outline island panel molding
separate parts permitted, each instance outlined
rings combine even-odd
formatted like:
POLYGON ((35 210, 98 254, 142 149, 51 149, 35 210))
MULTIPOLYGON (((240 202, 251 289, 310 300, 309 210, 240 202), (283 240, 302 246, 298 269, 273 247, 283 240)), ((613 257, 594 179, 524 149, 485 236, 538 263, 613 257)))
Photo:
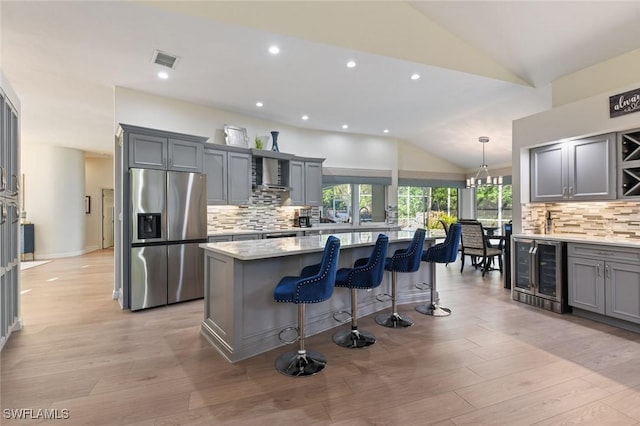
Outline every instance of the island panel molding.
MULTIPOLYGON (((278 334, 284 327, 297 327, 297 310, 294 305, 277 303, 273 297, 274 288, 284 275, 298 276, 302 267, 320 262, 324 246, 329 235, 316 235, 312 236, 250 241, 244 241, 201 244, 205 254, 205 311, 200 333, 229 361, 236 362, 281 346, 278 334)), ((351 309, 350 290, 337 288, 330 300, 307 306, 306 336, 310 336, 340 325, 332 317, 333 312, 351 309)), ((355 260, 369 256, 379 232, 333 234, 341 240, 339 267, 352 267, 355 260)), ((412 273, 400 274, 398 304, 425 302, 430 299, 430 293, 416 288, 415 284, 419 282, 430 282, 431 264, 423 262, 419 271, 412 273)), ((391 307, 389 302, 380 302, 375 297, 377 293, 389 292, 390 273, 386 273, 378 292, 368 292, 358 298, 358 312, 363 316, 391 307)), ((403 231, 385 232, 390 241, 388 252, 407 247, 413 236, 413 232, 403 231)), ((428 236, 425 241, 426 249, 434 244, 436 238, 428 236)))

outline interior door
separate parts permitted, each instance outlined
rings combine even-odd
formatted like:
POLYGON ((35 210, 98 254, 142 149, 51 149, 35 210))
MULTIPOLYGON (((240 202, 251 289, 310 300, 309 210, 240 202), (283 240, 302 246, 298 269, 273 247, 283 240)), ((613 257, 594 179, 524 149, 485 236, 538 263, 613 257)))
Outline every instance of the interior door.
POLYGON ((102 189, 102 249, 113 247, 114 243, 114 189, 102 189))

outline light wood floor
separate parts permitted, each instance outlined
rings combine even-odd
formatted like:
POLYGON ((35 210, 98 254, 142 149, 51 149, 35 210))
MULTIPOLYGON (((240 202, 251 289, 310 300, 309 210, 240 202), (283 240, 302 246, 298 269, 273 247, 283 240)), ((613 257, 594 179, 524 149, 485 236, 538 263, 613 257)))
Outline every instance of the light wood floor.
MULTIPOLYGON (((53 408, 69 410, 70 420, 55 420, 55 424, 115 425, 120 424, 151 425, 443 425, 481 424, 530 425, 590 424, 595 425, 640 425, 640 335, 568 315, 558 315, 511 301, 498 272, 491 272, 483 279, 469 267, 460 275, 459 264, 438 268, 439 288, 443 304, 454 311, 449 318, 431 318, 414 312, 412 304, 401 307, 416 321, 414 326, 404 330, 386 329, 375 324, 370 316, 362 319, 360 325, 378 336, 376 345, 362 350, 346 350, 331 343, 331 331, 309 338, 307 347, 324 353, 330 363, 324 372, 310 378, 288 378, 274 371, 273 362, 284 347, 233 365, 226 362, 199 334, 203 305, 202 300, 135 313, 123 312, 111 298, 113 275, 112 251, 99 251, 81 257, 57 260, 22 272, 24 330, 13 335, 1 354, 1 408, 53 408)), ((1 424, 21 423, 1 418, 1 424)))

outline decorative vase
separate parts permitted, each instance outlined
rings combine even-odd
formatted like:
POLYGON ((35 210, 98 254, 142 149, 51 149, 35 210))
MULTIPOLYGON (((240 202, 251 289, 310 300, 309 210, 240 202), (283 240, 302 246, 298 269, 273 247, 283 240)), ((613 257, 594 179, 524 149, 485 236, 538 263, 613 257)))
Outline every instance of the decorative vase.
POLYGON ((279 149, 277 141, 279 133, 279 131, 271 131, 272 139, 272 151, 279 152, 279 149))

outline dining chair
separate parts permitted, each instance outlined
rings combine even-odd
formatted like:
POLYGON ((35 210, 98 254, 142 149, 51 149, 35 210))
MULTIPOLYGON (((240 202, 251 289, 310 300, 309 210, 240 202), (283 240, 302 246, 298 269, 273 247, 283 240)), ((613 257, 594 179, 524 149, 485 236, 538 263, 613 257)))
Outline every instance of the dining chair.
POLYGON ((471 257, 473 266, 477 269, 478 267, 482 267, 482 277, 490 268, 492 259, 498 257, 499 270, 502 274, 503 262, 502 258, 503 250, 501 247, 490 247, 487 243, 487 241, 482 224, 478 221, 463 220, 459 222, 462 228, 461 237, 461 268, 460 272, 462 273, 465 265, 465 256, 471 257))

